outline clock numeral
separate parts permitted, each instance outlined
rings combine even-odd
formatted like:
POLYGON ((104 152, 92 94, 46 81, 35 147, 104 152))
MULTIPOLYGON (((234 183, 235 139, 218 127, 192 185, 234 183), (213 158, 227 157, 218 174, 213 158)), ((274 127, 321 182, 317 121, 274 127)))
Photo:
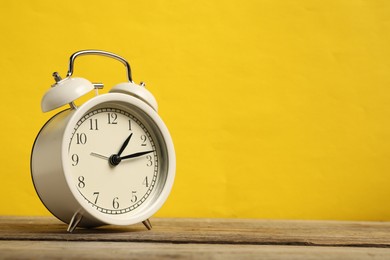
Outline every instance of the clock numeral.
POLYGON ((129 128, 130 132, 132 129, 131 124, 132 126, 131 121, 132 120, 127 121, 129 122, 129 128))
POLYGON ((76 143, 79 144, 86 144, 87 140, 87 135, 84 133, 77 133, 76 136, 76 143))
POLYGON ((98 199, 100 193, 99 192, 95 192, 94 191, 93 196, 96 196, 94 203, 95 205, 97 203, 98 199))
POLYGON ((141 147, 142 146, 146 146, 147 136, 145 135, 141 135, 141 137, 140 137, 142 141, 141 147))
POLYGON ((110 113, 106 114, 108 115, 108 124, 117 124, 117 114, 115 113, 110 113))
POLYGON ((73 154, 71 157, 72 163, 73 161, 72 166, 77 166, 79 162, 79 156, 77 154, 73 154))
POLYGON ((89 119, 90 126, 89 130, 98 130, 98 119, 91 119, 93 118, 89 119))
POLYGON ((137 202, 138 198, 136 194, 138 192, 136 191, 132 191, 131 202, 133 203, 137 202))
POLYGON ((112 205, 114 209, 118 209, 119 208, 119 204, 118 199, 120 198, 116 197, 113 199, 113 204, 112 205))
POLYGON ((86 186, 84 180, 85 182, 85 180, 84 176, 79 176, 78 179, 79 182, 78 185, 79 188, 84 188, 86 186))
POLYGON ((147 162, 146 166, 151 167, 153 164, 152 157, 153 156, 150 155, 146 156, 147 162))
POLYGON ((149 187, 149 183, 147 175, 142 183, 144 185, 146 186, 144 187, 149 187))

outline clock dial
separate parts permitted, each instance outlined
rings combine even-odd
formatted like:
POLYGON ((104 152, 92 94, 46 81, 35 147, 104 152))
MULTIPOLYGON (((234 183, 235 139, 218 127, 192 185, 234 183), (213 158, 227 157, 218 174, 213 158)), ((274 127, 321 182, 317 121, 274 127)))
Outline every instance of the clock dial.
POLYGON ((140 208, 151 200, 159 182, 159 158, 161 154, 159 146, 154 140, 156 139, 151 130, 151 126, 139 120, 136 115, 122 107, 98 107, 85 114, 76 124, 69 143, 68 154, 68 162, 70 166, 73 184, 81 195, 89 205, 104 214, 120 216, 136 212, 140 208))

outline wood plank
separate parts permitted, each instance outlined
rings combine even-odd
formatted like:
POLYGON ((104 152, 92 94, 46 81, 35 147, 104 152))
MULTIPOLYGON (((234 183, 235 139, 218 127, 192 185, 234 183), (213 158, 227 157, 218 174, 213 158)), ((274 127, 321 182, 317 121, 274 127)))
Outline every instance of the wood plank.
POLYGON ((342 247, 321 247, 313 246, 309 247, 295 246, 242 245, 200 244, 182 244, 131 242, 91 242, 69 241, 0 241, 0 258, 5 259, 60 259, 139 259, 217 259, 227 260, 234 259, 267 259, 282 260, 286 259, 293 260, 307 259, 318 260, 341 259, 347 260, 380 259, 390 259, 390 249, 386 248, 364 248, 342 247))
POLYGON ((107 226, 96 229, 78 229, 72 234, 66 233, 66 225, 52 217, 13 217, 1 216, 0 221, 0 240, 26 240, 49 241, 81 241, 132 242, 179 243, 249 245, 290 245, 319 246, 390 247, 390 222, 353 222, 331 221, 290 221, 268 220, 208 219, 164 219, 160 218, 152 219, 153 229, 148 231, 140 224, 129 226, 107 226))

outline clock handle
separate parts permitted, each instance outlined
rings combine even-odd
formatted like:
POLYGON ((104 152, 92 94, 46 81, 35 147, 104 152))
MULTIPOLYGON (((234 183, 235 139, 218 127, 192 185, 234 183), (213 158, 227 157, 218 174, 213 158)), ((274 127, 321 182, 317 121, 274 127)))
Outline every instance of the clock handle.
POLYGON ((69 62, 69 68, 67 73, 67 77, 69 77, 73 74, 74 68, 74 63, 75 59, 79 56, 90 55, 96 55, 108 57, 115 59, 121 62, 125 65, 127 71, 127 75, 129 82, 133 83, 131 72, 131 69, 129 64, 125 59, 118 55, 110 52, 99 50, 81 50, 71 55, 69 62))

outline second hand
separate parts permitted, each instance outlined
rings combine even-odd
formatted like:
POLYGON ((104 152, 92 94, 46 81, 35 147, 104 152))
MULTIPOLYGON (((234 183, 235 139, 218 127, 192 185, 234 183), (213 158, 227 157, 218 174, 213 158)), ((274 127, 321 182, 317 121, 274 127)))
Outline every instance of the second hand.
POLYGON ((107 160, 110 158, 108 157, 97 153, 91 152, 90 155, 93 156, 103 159, 107 160))

